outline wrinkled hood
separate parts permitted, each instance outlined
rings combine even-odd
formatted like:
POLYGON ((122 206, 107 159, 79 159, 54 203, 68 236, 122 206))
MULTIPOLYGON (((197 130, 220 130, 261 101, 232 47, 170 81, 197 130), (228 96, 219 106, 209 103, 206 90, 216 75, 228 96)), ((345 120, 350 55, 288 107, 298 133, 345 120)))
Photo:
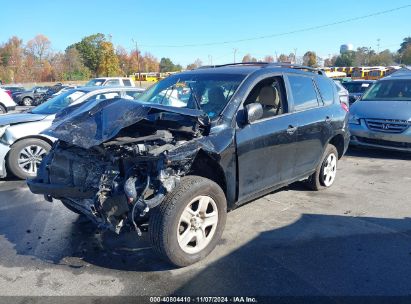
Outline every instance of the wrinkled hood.
POLYGON ((0 118, 0 126, 7 125, 20 124, 18 123, 31 122, 38 121, 42 120, 47 117, 47 115, 39 114, 23 113, 19 113, 17 114, 11 114, 1 115, 0 118))
POLYGON ((350 113, 357 116, 359 118, 382 119, 407 120, 411 122, 411 101, 380 101, 382 100, 374 101, 369 101, 359 100, 353 104, 350 108, 350 113))
POLYGON ((188 121, 204 127, 208 126, 210 122, 208 117, 203 111, 199 110, 172 107, 155 104, 144 103, 122 99, 109 99, 100 102, 97 100, 70 109, 70 107, 58 114, 51 127, 47 129, 42 133, 59 139, 66 142, 88 149, 92 147, 100 144, 113 138, 123 129, 144 120, 153 122, 160 121, 168 121, 172 124, 179 125, 187 125, 188 121))

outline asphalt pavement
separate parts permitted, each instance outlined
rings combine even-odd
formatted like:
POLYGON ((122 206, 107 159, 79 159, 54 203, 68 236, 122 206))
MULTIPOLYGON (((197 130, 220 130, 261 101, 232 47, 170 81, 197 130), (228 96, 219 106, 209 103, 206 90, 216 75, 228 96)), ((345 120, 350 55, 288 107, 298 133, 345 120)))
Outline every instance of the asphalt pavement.
POLYGON ((41 196, 31 194, 24 182, 12 179, 0 180, 0 295, 99 295, 187 295, 302 296, 411 295, 411 154, 354 150, 341 160, 336 181, 332 188, 321 192, 313 192, 306 189, 302 183, 296 183, 239 208, 228 215, 226 228, 220 243, 207 259, 190 267, 175 269, 156 257, 144 236, 140 239, 134 231, 117 236, 110 232, 100 233, 85 219, 69 211, 58 201, 51 203, 44 201, 41 196))

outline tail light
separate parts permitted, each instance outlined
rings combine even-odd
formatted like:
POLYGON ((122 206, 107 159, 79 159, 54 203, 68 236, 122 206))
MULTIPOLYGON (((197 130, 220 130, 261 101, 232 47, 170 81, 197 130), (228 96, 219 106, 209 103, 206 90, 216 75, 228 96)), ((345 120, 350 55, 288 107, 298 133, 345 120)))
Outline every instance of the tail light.
POLYGON ((12 98, 12 94, 10 90, 5 90, 5 91, 10 97, 11 98, 12 98))
POLYGON ((340 103, 342 108, 347 112, 349 112, 349 108, 347 104, 343 102, 340 103))

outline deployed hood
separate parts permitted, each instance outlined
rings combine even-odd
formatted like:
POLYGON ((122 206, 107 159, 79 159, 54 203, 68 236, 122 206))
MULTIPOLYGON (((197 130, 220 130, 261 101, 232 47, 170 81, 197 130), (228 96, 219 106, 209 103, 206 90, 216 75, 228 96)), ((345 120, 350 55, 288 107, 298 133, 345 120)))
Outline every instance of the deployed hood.
POLYGON ((350 108, 350 113, 357 116, 359 118, 379 119, 383 119, 404 120, 411 121, 411 101, 389 101, 359 100, 353 104, 350 108))
POLYGON ((23 113, 19 113, 17 114, 11 114, 1 115, 0 118, 0 126, 7 125, 20 124, 18 123, 31 122, 38 121, 42 120, 47 117, 47 115, 39 114, 23 113))
POLYGON ((110 99, 99 102, 98 100, 70 109, 63 111, 57 115, 51 127, 47 129, 42 133, 61 140, 87 149, 107 141, 113 138, 123 129, 138 123, 143 120, 154 123, 160 121, 165 122, 169 122, 170 128, 175 128, 182 127, 195 133, 208 127, 210 122, 208 117, 203 111, 199 110, 172 107, 155 104, 144 103, 122 99, 110 99))

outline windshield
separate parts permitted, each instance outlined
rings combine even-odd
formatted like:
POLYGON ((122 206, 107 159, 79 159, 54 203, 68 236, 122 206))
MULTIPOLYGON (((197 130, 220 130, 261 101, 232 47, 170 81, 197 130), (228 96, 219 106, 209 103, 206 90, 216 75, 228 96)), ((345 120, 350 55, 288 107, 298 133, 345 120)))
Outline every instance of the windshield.
POLYGON ((95 78, 97 79, 92 79, 84 85, 87 86, 102 86, 104 82, 104 79, 103 79, 95 78))
POLYGON ((397 79, 395 80, 383 80, 376 83, 364 94, 362 100, 390 100, 407 101, 411 101, 411 79, 397 79))
POLYGON ((142 102, 181 108, 200 109, 207 113, 210 118, 214 118, 220 113, 231 98, 245 76, 236 74, 199 74, 190 73, 186 74, 180 74, 171 76, 161 81, 154 85, 140 96, 138 100, 142 102))
POLYGON ((38 106, 31 110, 31 113, 36 114, 42 114, 49 115, 54 114, 65 108, 80 97, 85 94, 85 92, 77 90, 71 90, 67 92, 66 92, 55 97, 50 99, 44 103, 38 106))
POLYGON ((354 83, 343 83, 343 85, 349 92, 350 93, 364 93, 371 85, 370 83, 360 82, 356 82, 354 83))

